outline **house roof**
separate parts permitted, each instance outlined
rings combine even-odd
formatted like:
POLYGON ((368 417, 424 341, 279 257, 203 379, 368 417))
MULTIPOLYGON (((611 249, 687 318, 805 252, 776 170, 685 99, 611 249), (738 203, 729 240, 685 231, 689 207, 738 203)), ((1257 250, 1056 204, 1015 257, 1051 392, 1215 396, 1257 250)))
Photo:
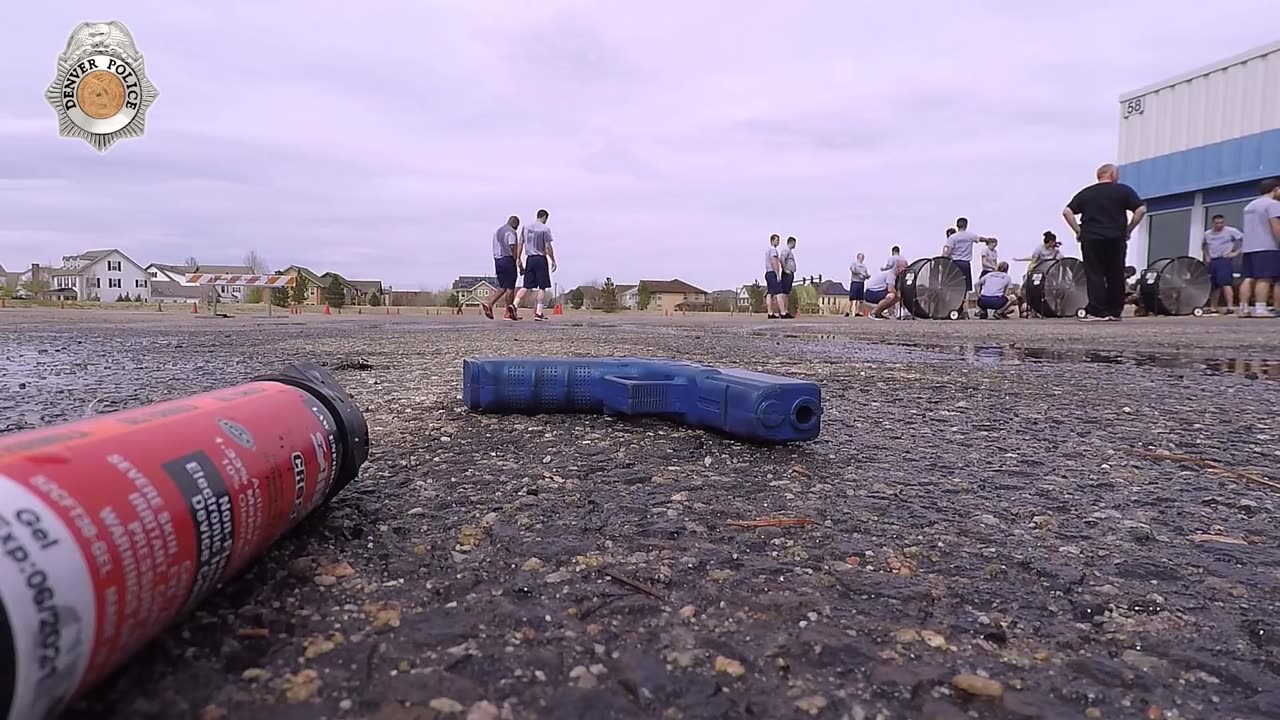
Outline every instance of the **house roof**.
POLYGON ((366 293, 381 292, 383 288, 382 281, 378 280, 349 280, 348 283, 359 291, 366 293))
POLYGON ((89 266, 107 256, 114 253, 144 272, 144 268, 122 251, 113 248, 111 249, 92 250, 65 258, 86 260, 86 265, 79 269, 63 268, 54 268, 50 271, 52 276, 60 276, 81 275, 89 266))
POLYGON ((282 274, 299 274, 304 276, 310 281, 316 284, 320 284, 323 282, 322 277, 308 268, 302 266, 292 265, 285 269, 282 274))
POLYGON ((638 289, 638 285, 634 284, 615 284, 615 289, 618 294, 624 294, 634 290, 638 289))
POLYGON ((323 284, 327 286, 332 283, 333 279, 338 279, 341 284, 354 288, 353 284, 340 274, 335 272, 329 271, 320 276, 323 284))
POLYGON ((90 262, 98 260, 107 255, 118 251, 114 249, 100 249, 98 250, 90 250, 71 257, 85 260, 90 262))
POLYGON ((174 281, 153 280, 150 284, 151 296, 155 298, 187 298, 202 299, 208 291, 208 286, 199 286, 183 285, 174 281))
POLYGON ((848 291, 843 284, 837 281, 829 280, 825 280, 817 286, 818 295, 838 295, 843 296, 848 294, 848 291))
POLYGON ((704 290, 678 279, 670 280, 642 280, 641 284, 645 285, 647 290, 651 293, 699 293, 706 294, 704 290))
POLYGON ((219 274, 255 274, 252 267, 241 265, 227 265, 201 264, 193 266, 189 265, 173 265, 158 263, 153 263, 148 267, 154 267, 169 273, 176 274, 210 273, 219 274))
POLYGON ((710 293, 709 294, 714 297, 736 297, 738 294, 738 290, 725 289, 723 290, 717 290, 710 293))
POLYGON ((450 290, 466 290, 471 289, 482 283, 487 283, 492 286, 496 287, 498 283, 496 276, 459 276, 453 283, 450 290))

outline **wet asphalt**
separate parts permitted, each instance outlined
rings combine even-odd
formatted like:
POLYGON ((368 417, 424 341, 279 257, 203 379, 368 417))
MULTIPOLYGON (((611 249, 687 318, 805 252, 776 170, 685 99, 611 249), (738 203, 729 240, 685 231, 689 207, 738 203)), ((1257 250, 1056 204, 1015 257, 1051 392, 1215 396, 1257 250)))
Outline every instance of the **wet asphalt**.
POLYGON ((64 718, 409 719, 448 718, 1280 718, 1280 567, 1275 524, 1279 476, 1280 322, 1156 317, 1100 326, 1064 321, 878 321, 836 318, 790 320, 572 315, 514 326, 467 316, 294 316, 221 320, 164 313, 10 310, 0 312, 0 432, 12 432, 232 385, 300 358, 328 364, 368 416, 373 449, 357 483, 66 713, 64 718), (482 416, 461 408, 461 359, 489 355, 632 355, 672 357, 812 379, 823 387, 823 433, 804 445, 761 448, 657 420, 628 421, 592 416, 482 416), (733 523, 770 517, 804 518, 809 524, 751 529, 733 523))

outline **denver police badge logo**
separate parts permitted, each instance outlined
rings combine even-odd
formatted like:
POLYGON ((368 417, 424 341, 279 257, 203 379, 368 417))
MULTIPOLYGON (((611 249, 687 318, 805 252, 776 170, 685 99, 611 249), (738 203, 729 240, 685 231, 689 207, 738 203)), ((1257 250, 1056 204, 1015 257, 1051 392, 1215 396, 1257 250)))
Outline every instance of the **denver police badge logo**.
POLYGON ((101 152, 105 152, 117 139, 143 136, 146 110, 157 97, 157 90, 146 77, 143 59, 126 27, 117 21, 102 23, 81 23, 72 33, 63 52, 58 58, 58 71, 54 82, 46 92, 47 99, 58 113, 61 136, 83 138, 101 152))

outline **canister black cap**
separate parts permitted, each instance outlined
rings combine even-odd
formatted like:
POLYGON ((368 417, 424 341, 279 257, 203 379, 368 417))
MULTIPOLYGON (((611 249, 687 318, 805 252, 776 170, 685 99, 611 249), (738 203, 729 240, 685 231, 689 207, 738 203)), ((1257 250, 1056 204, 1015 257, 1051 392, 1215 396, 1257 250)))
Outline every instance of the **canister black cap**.
POLYGON ((296 387, 312 395, 325 407, 333 418, 337 427, 335 434, 339 447, 339 468, 330 495, 336 494, 349 484, 357 475, 360 467, 367 459, 369 450, 369 436, 367 422, 362 413, 339 383, 331 371, 311 362, 304 361, 287 365, 278 372, 256 377, 253 381, 273 381, 296 387))

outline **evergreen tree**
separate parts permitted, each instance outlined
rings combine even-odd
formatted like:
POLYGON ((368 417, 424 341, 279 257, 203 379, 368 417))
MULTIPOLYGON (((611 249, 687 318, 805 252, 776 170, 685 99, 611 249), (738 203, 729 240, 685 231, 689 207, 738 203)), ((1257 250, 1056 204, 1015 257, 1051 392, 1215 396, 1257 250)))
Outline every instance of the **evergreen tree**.
POLYGON ((368 302, 369 306, 374 307, 381 307, 383 304, 383 300, 381 294, 377 292, 374 292, 369 295, 368 302))
POLYGON ((446 306, 452 308, 456 308, 460 306, 460 299, 456 292, 452 292, 447 296, 445 303, 446 306))
POLYGON ((601 289, 600 296, 601 309, 605 312, 617 312, 619 304, 617 289, 611 277, 607 277, 601 289))
POLYGON ((304 275, 299 274, 295 276, 295 283, 292 288, 291 298, 294 305, 305 305, 309 298, 310 290, 310 282, 304 275))
POLYGON ((341 308, 345 306, 346 302, 346 295, 345 288, 340 278, 335 275, 331 280, 324 293, 326 302, 331 308, 341 308))
POLYGON ((762 313, 766 311, 766 296, 765 289, 760 284, 757 279, 751 286, 748 286, 747 291, 750 302, 750 308, 752 313, 762 313))
POLYGON ((581 309, 585 303, 585 295, 580 287, 574 289, 569 293, 568 298, 570 304, 573 309, 581 309))
POLYGON ((646 283, 642 282, 638 284, 637 293, 637 308, 640 310, 647 310, 651 302, 652 295, 646 283))

